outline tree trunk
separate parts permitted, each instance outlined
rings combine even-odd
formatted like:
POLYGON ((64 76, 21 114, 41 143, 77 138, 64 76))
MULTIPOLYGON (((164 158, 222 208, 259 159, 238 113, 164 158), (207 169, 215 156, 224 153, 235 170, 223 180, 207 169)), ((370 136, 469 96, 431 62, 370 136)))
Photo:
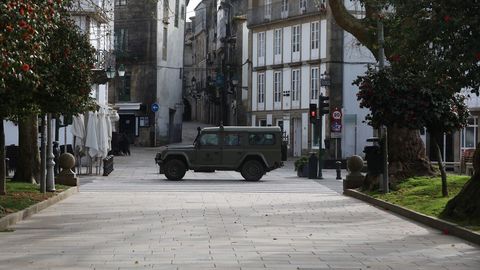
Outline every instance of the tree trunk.
POLYGON ((480 144, 477 144, 473 159, 474 174, 461 190, 454 198, 449 201, 440 216, 443 218, 451 219, 466 220, 467 222, 472 221, 480 221, 480 144))
POLYGON ((442 191, 442 196, 444 197, 448 197, 447 177, 445 169, 443 162, 442 153, 440 147, 438 143, 438 134, 432 133, 431 132, 432 143, 433 141, 436 151, 439 169, 441 173, 442 191))
POLYGON ((435 174, 433 169, 426 155, 425 145, 421 139, 419 131, 395 126, 389 128, 388 133, 389 167, 389 173, 392 184, 394 184, 398 181, 407 178, 415 176, 431 176, 435 174))
MULTIPOLYGON (((388 131, 389 168, 390 181, 394 185, 396 180, 400 180, 412 176, 433 175, 434 171, 426 155, 424 143, 421 139, 418 131, 397 127, 393 127, 388 131)), ((364 1, 366 11, 365 18, 359 19, 354 16, 345 8, 344 1, 338 0, 329 0, 329 6, 336 23, 346 31, 350 33, 365 46, 369 49, 374 56, 378 59, 378 42, 376 36, 376 31, 371 30, 376 28, 376 24, 371 23, 377 21, 378 12, 374 1, 364 1)), ((389 56, 389 48, 385 48, 385 53, 389 56)))
POLYGON ((40 157, 37 138, 38 136, 38 129, 37 116, 33 115, 23 119, 19 123, 19 161, 15 175, 14 179, 17 181, 32 183, 36 183, 36 180, 39 179, 40 167, 40 157))
POLYGON ((5 140, 4 125, 4 121, 3 117, 0 117, 0 195, 5 195, 6 193, 6 177, 5 150, 5 140))

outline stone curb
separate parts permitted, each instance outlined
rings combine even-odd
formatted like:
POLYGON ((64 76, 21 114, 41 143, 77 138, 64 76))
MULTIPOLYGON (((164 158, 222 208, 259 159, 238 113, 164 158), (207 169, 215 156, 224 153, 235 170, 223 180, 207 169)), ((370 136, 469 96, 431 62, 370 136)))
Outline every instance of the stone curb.
POLYGON ((56 195, 22 210, 8 215, 0 219, 0 231, 6 230, 8 227, 13 225, 20 221, 21 221, 58 202, 78 192, 78 187, 72 187, 56 195))
POLYGON ((455 236, 476 244, 480 246, 480 234, 475 232, 459 226, 453 223, 446 221, 433 217, 428 216, 382 200, 377 199, 355 190, 350 189, 346 189, 343 194, 366 202, 376 206, 395 213, 418 222, 436 229, 440 230, 442 233, 455 236))

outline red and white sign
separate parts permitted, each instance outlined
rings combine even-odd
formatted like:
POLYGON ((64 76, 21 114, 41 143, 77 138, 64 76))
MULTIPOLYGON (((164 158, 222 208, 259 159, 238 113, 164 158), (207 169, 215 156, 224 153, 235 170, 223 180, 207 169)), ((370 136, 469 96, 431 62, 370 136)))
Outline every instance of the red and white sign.
POLYGON ((331 115, 331 132, 334 133, 341 133, 342 131, 342 113, 340 109, 336 107, 332 110, 331 115))
POLYGON ((340 109, 338 108, 334 108, 334 109, 331 114, 332 119, 335 120, 340 120, 341 122, 342 118, 342 113, 340 109))

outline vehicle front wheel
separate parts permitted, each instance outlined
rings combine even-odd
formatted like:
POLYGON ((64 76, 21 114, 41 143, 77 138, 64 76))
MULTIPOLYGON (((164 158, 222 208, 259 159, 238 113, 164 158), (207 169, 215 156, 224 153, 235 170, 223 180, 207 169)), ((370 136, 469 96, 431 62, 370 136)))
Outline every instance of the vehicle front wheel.
POLYGON ((245 180, 250 181, 258 181, 262 178, 265 173, 265 168, 263 164, 260 161, 256 160, 247 160, 243 165, 241 169, 241 174, 244 178, 245 180))
POLYGON ((181 180, 184 176, 186 172, 186 164, 182 161, 177 159, 173 159, 168 161, 167 161, 165 165, 165 176, 170 180, 181 180))

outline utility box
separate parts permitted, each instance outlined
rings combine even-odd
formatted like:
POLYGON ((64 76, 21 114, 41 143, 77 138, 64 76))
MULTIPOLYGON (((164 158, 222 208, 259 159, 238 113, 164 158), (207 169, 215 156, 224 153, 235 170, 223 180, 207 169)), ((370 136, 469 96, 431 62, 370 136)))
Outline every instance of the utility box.
POLYGON ((316 157, 315 153, 311 153, 311 154, 308 160, 308 177, 309 179, 313 179, 317 178, 318 160, 317 155, 316 157))
POLYGON ((383 157, 382 150, 379 146, 375 145, 371 146, 367 146, 364 148, 365 158, 367 162, 367 170, 368 174, 373 175, 378 175, 383 173, 383 157))

